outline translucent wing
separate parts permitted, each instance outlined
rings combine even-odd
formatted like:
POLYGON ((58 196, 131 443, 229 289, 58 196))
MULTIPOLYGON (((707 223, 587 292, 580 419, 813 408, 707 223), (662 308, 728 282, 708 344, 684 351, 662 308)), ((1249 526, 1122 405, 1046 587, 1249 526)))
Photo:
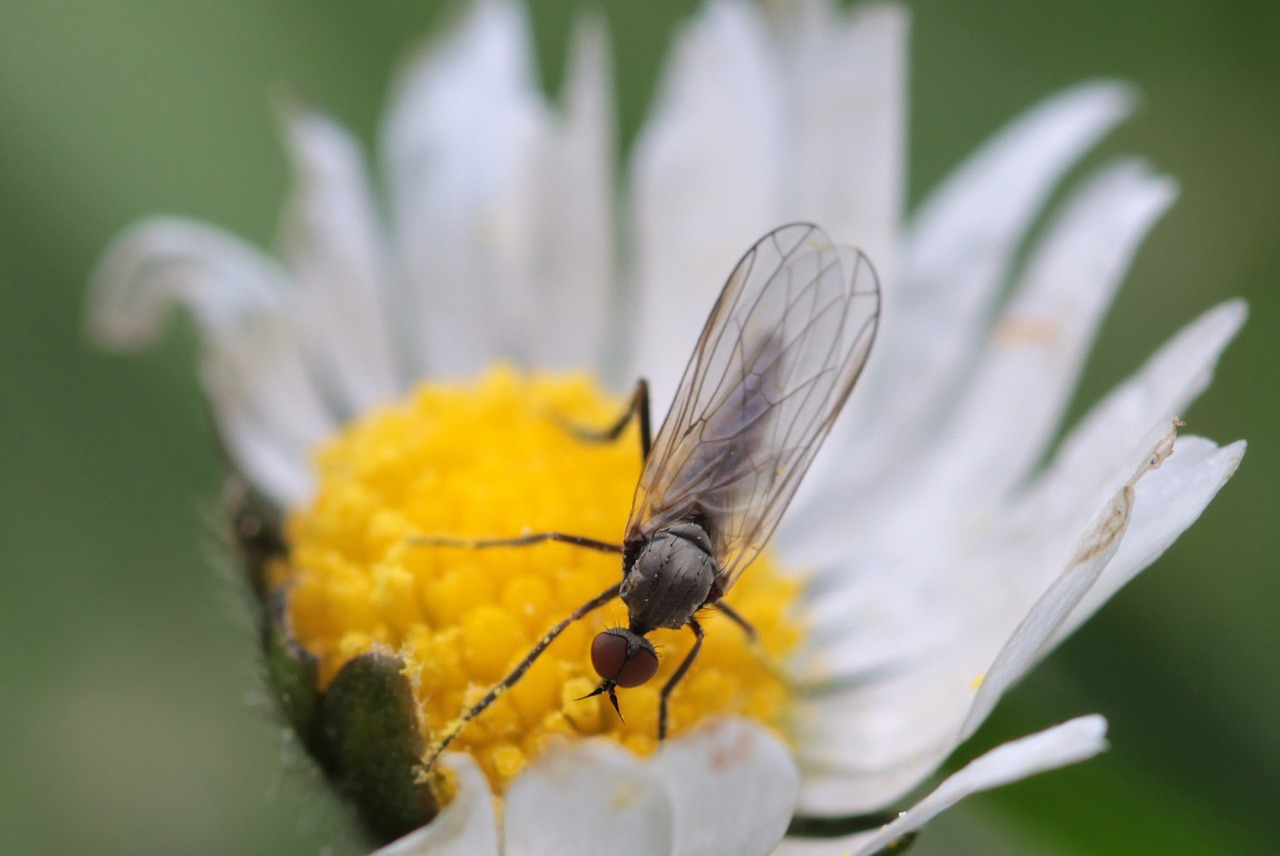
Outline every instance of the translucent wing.
POLYGON ((748 251, 731 274, 708 319, 641 475, 627 528, 627 542, 642 539, 673 522, 693 518, 707 528, 720 569, 716 591, 723 595, 769 539, 862 369, 876 331, 880 303, 878 282, 870 263, 857 249, 834 246, 820 227, 794 223, 769 233, 748 251))

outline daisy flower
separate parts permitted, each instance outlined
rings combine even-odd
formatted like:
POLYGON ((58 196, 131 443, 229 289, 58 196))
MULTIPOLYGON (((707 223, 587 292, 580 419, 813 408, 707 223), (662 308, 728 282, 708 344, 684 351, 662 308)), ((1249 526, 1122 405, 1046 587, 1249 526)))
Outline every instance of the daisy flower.
MULTIPOLYGON (((1135 158, 1102 165, 1069 192, 1040 229, 1030 231, 1066 171, 1130 110, 1133 94, 1118 82, 1088 82, 1050 98, 1000 132, 904 217, 906 12, 893 4, 842 12, 825 0, 773 5, 713 2, 680 33, 651 115, 616 186, 610 68, 601 22, 588 17, 576 27, 561 104, 549 103, 536 82, 528 21, 513 1, 480 0, 402 69, 380 137, 384 192, 374 193, 359 145, 339 125, 306 104, 286 107, 282 124, 295 175, 277 260, 213 227, 172 217, 142 222, 111 245, 90 283, 90 332, 113 348, 149 344, 175 302, 192 312, 202 336, 200 374, 233 474, 227 505, 258 601, 267 675, 283 716, 386 854, 596 853, 754 854, 808 852, 803 836, 845 834, 838 848, 859 855, 901 848, 924 822, 967 795, 1094 755, 1104 748, 1105 721, 1087 716, 990 751, 893 815, 980 725, 1004 692, 1190 525, 1234 471, 1245 449, 1175 432, 1246 313, 1232 301, 1196 319, 1053 444, 1094 334, 1139 242, 1175 196, 1175 184, 1135 158), (518 549, 463 550, 420 537, 483 538, 552 530, 618 542, 641 467, 634 429, 610 443, 587 442, 564 425, 608 426, 637 376, 649 378, 659 421, 718 289, 742 252, 773 227, 803 219, 864 250, 879 270, 884 300, 880 334, 863 378, 772 541, 726 599, 758 629, 756 646, 720 615, 708 614, 706 649, 671 698, 671 738, 657 742, 655 689, 624 690, 625 723, 591 690, 590 635, 626 618, 619 604, 574 623, 512 688, 465 727, 438 764, 422 768, 433 743, 555 624, 619 577, 617 558, 554 543, 518 549)), ((689 650, 688 634, 654 633, 666 676, 689 650)))

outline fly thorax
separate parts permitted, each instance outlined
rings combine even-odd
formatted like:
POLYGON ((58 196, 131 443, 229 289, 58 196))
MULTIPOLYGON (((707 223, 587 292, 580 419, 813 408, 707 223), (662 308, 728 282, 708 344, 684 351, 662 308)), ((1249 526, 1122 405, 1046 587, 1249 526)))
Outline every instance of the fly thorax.
POLYGON ((704 529, 693 523, 680 523, 658 531, 640 546, 625 575, 620 595, 628 607, 632 629, 642 634, 659 627, 677 629, 683 627, 698 609, 705 603, 717 573, 717 566, 710 552, 710 541, 704 529))

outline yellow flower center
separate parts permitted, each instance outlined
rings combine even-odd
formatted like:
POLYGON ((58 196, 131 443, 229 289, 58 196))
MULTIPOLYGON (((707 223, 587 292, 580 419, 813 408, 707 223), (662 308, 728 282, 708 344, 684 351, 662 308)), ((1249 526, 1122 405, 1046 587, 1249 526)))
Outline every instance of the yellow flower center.
MULTIPOLYGON (((620 544, 642 464, 635 425, 614 442, 587 442, 565 429, 565 424, 602 427, 618 419, 623 402, 603 394, 587 375, 529 376, 501 366, 471 385, 424 384, 404 402, 369 413, 322 447, 317 456, 319 482, 314 500, 288 517, 289 564, 276 570, 275 585, 287 587, 290 617, 297 641, 319 659, 322 690, 348 660, 373 648, 398 655, 404 663, 427 745, 516 665, 540 636, 580 605, 621 579, 621 557, 559 543, 480 549, 415 544, 416 535, 492 538, 555 530, 620 544)), ((619 691, 625 724, 601 696, 582 699, 600 683, 590 662, 590 643, 597 631, 627 624, 626 605, 617 600, 571 626, 514 686, 465 727, 450 749, 472 753, 499 792, 554 735, 609 737, 643 755, 657 748, 658 692, 693 644, 690 630, 659 630, 650 635, 663 663, 655 679, 643 686, 619 691)), ((778 573, 767 553, 759 558, 725 599, 758 630, 760 646, 751 646, 741 629, 714 609, 705 611, 703 651, 670 698, 669 734, 677 734, 713 714, 743 714, 785 733, 789 694, 775 669, 801 637, 790 611, 799 583, 778 573)))

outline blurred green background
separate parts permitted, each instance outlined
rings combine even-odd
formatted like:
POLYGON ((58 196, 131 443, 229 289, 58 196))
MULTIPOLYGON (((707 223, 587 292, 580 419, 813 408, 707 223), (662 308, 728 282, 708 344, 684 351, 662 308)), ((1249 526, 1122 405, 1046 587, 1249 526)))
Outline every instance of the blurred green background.
MULTIPOLYGON (((186 854, 350 852, 336 808, 309 781, 259 697, 252 643, 234 585, 217 569, 211 525, 219 480, 192 371, 193 340, 187 327, 138 359, 97 353, 81 341, 80 316, 85 275, 107 239, 134 220, 155 212, 190 214, 269 246, 287 175, 267 99, 272 86, 291 83, 371 142, 392 68, 438 17, 439 5, 395 0, 222 0, 12 1, 0 4, 0 693, 0 853, 186 854)), ((1280 4, 1269 2, 1082 0, 1069 4, 924 0, 914 3, 910 163, 913 201, 1006 120, 1054 90, 1092 76, 1118 76, 1138 83, 1145 107, 1089 161, 1136 151, 1182 181, 1182 198, 1147 241, 1103 331, 1075 412, 1127 373, 1178 327, 1221 299, 1242 294, 1252 305, 1252 319, 1221 365, 1216 383, 1188 415, 1190 430, 1224 442, 1244 437, 1252 443, 1242 469, 1196 527, 1012 695, 968 752, 1087 711, 1108 714, 1113 750, 1102 759, 971 801, 929 829, 916 852, 924 854, 1270 854, 1280 849, 1280 632, 1275 614, 1280 604, 1280 393, 1280 4)), ((625 141, 641 120, 673 27, 695 6, 621 1, 604 6, 612 26, 625 141)), ((538 3, 535 23, 548 87, 557 87, 573 2, 538 3)))

